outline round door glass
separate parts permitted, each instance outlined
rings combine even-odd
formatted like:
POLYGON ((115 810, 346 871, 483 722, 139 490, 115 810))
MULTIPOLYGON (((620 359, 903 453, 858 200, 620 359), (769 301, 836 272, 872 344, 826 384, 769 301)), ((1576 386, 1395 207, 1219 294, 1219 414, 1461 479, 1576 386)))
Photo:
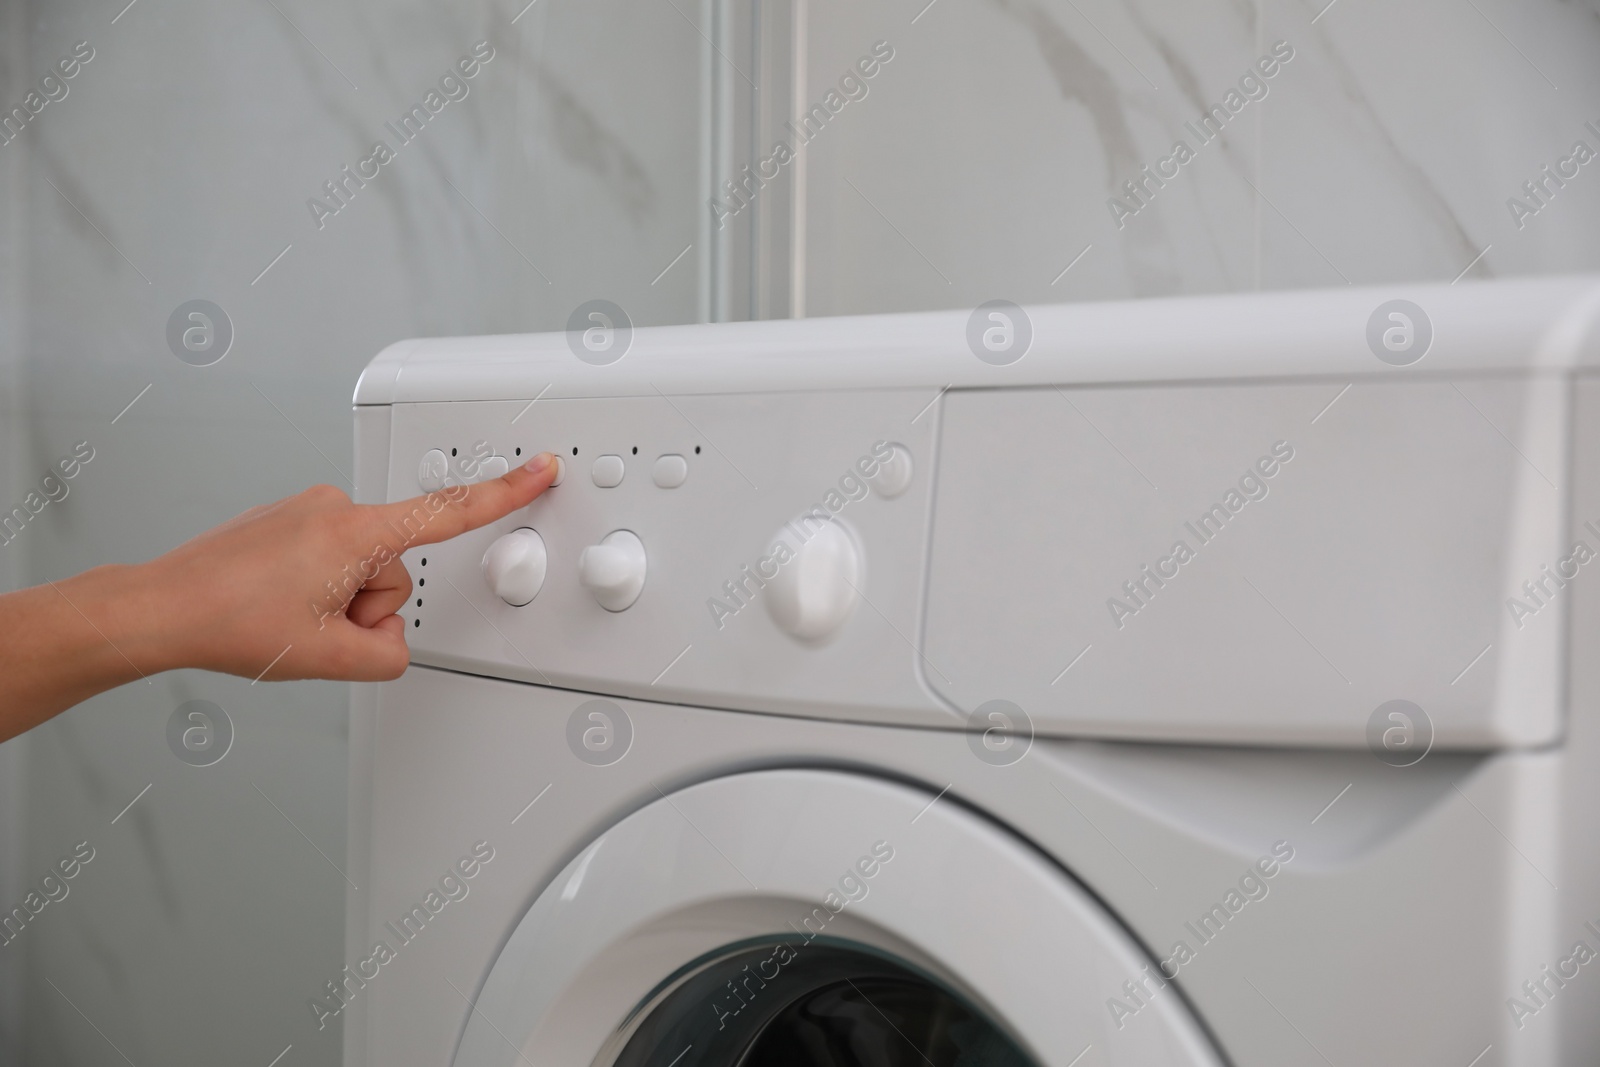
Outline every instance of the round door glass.
POLYGON ((776 942, 734 952, 697 971, 658 1003, 635 1031, 616 1062, 618 1067, 1033 1067, 1033 1061, 1007 1035, 966 1000, 923 973, 880 954, 847 944, 824 944, 819 942, 776 942))

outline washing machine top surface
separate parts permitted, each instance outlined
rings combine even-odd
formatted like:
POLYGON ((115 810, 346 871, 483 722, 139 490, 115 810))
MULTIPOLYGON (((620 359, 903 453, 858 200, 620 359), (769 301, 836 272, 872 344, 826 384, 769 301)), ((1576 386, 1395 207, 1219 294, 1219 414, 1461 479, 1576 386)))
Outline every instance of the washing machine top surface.
POLYGON ((1000 299, 974 309, 811 319, 636 327, 603 316, 604 326, 547 333, 416 339, 397 342, 374 358, 359 379, 354 398, 356 405, 572 397, 884 388, 962 388, 1296 377, 1376 378, 1487 371, 1560 370, 1600 367, 1600 277, 1574 276, 1180 297, 1020 307, 1000 299))

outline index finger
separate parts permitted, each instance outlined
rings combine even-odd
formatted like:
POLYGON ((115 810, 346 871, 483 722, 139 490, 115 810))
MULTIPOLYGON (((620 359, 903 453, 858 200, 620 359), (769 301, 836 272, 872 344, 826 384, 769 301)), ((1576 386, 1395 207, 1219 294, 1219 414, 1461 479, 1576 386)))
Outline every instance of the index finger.
POLYGON ((442 542, 492 522, 530 503, 549 487, 559 471, 557 459, 551 453, 543 452, 501 477, 467 485, 456 486, 395 503, 368 506, 373 525, 400 532, 407 547, 442 542))

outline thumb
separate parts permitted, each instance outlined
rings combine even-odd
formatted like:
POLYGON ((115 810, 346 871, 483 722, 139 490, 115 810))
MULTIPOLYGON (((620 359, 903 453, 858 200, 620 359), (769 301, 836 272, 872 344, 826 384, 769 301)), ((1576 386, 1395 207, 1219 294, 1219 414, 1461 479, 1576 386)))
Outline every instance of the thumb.
POLYGON ((399 615, 389 615, 367 628, 342 616, 318 635, 318 640, 326 643, 314 653, 312 669, 317 676, 352 681, 385 681, 397 678, 404 673, 410 662, 409 650, 404 637, 404 621, 399 615))

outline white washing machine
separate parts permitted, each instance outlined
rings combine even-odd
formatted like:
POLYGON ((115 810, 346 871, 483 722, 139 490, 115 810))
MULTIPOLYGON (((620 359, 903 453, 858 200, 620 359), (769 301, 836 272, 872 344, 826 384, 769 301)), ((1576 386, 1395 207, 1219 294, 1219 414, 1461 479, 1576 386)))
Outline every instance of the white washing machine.
POLYGON ((1567 278, 1116 303, 627 330, 612 314, 584 333, 404 341, 374 359, 355 394, 359 497, 379 502, 494 473, 543 449, 563 456, 561 484, 493 527, 406 554, 417 591, 405 614, 415 664, 400 681, 358 689, 353 713, 347 967, 307 1000, 323 1026, 342 1025, 348 1067, 846 1065, 1536 1065, 1593 1063, 1600 1047, 1600 787, 1600 659, 1600 279, 1567 278))

